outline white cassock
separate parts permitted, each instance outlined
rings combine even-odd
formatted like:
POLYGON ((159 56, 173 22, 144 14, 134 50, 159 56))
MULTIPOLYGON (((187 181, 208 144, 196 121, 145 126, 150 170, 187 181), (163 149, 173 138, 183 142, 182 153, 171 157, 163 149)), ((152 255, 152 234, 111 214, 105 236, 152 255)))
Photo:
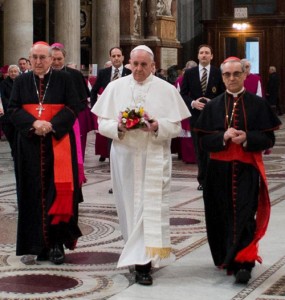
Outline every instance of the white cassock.
POLYGON ((174 86, 151 74, 142 84, 136 82, 132 74, 109 83, 91 111, 98 116, 99 132, 113 140, 111 148, 111 173, 113 188, 113 193, 116 203, 121 230, 125 241, 125 245, 118 263, 118 267, 139 264, 146 264, 151 261, 153 267, 163 266, 173 261, 175 257, 171 252, 169 217, 169 196, 172 164, 170 148, 171 139, 178 136, 181 131, 181 120, 190 117, 190 113, 179 93, 174 86), (123 137, 119 138, 118 133, 118 126, 119 114, 127 108, 133 107, 140 104, 149 115, 158 121, 159 127, 157 132, 145 132, 139 129, 128 130, 123 137))

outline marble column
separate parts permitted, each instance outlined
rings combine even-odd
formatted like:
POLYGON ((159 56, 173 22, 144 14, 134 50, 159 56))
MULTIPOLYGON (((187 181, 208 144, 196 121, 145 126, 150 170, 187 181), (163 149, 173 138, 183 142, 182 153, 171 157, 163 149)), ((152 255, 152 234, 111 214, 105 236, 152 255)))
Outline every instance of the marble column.
POLYGON ((80 0, 55 0, 55 42, 59 42, 64 44, 67 54, 65 60, 66 63, 72 62, 72 63, 76 64, 78 69, 80 68, 80 48, 81 50, 80 41, 80 0))
POLYGON ((91 28, 91 49, 91 62, 89 63, 93 64, 97 63, 97 47, 96 49, 97 39, 97 18, 96 14, 97 0, 92 0, 91 17, 92 21, 91 28))
POLYGON ((96 9, 96 43, 92 45, 92 49, 96 48, 96 52, 95 61, 91 62, 98 64, 98 68, 102 68, 105 62, 109 60, 109 49, 115 46, 120 46, 120 0, 96 0, 96 6, 93 4, 92 10, 96 9))
POLYGON ((28 58, 30 49, 33 43, 33 0, 7 0, 3 2, 3 6, 4 42, 5 45, 4 50, 4 64, 17 64, 20 57, 24 57, 28 58))
POLYGON ((182 64, 184 64, 189 60, 197 60, 197 49, 201 42, 202 44, 202 26, 198 23, 202 18, 202 2, 199 0, 178 0, 177 3, 177 8, 178 36, 178 40, 182 43, 181 58, 182 64))
POLYGON ((204 20, 208 20, 212 19, 213 11, 213 5, 212 0, 202 0, 202 19, 204 20))
POLYGON ((157 5, 157 0, 149 0, 146 5, 147 5, 146 9, 147 15, 147 22, 146 33, 146 37, 149 39, 156 39, 157 37, 156 17, 157 5))

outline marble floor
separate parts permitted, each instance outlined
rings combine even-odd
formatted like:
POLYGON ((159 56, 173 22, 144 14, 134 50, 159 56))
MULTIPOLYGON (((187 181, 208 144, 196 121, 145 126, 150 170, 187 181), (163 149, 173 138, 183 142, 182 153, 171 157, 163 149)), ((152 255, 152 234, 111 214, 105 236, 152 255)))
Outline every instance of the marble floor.
POLYGON ((15 244, 17 213, 15 183, 12 162, 7 142, 3 140, 0 143, 0 255, 0 300, 44 300, 67 299, 81 300, 85 299, 136 300, 178 300, 183 299, 216 300, 239 300, 244 299, 273 300, 285 300, 285 141, 285 130, 281 129, 276 134, 277 138, 276 145, 270 155, 264 155, 264 159, 271 197, 272 209, 271 217, 267 233, 260 243, 260 252, 264 263, 255 267, 248 285, 235 284, 233 277, 214 267, 206 238, 202 193, 197 190, 196 173, 198 167, 194 164, 185 164, 173 156, 173 176, 171 192, 171 238, 176 260, 173 264, 153 272, 154 284, 150 286, 141 286, 135 283, 134 276, 127 268, 117 269, 116 264, 122 249, 123 244, 112 194, 107 193, 111 186, 108 162, 99 162, 98 157, 94 155, 94 132, 89 133, 85 164, 85 172, 88 180, 83 189, 85 201, 80 206, 80 227, 85 235, 79 239, 76 251, 67 251, 65 264, 57 266, 47 262, 36 262, 34 256, 16 257, 15 252, 15 244))

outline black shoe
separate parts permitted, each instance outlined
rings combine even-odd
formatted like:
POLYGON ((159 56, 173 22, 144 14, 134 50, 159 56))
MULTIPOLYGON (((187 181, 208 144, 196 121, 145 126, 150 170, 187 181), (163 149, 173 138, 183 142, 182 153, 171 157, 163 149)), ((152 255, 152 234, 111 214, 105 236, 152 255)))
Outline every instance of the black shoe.
POLYGON ((109 194, 113 194, 113 189, 111 187, 108 191, 109 194))
POLYGON ((203 185, 201 184, 199 184, 197 188, 197 190, 202 191, 203 189, 203 185))
POLYGON ((240 271, 239 269, 235 275, 236 277, 236 283, 247 284, 249 280, 251 277, 251 272, 249 270, 245 269, 240 269, 240 271))
POLYGON ((39 261, 48 261, 49 259, 49 251, 51 251, 47 248, 43 248, 39 255, 38 254, 36 260, 39 261))
POLYGON ((153 280, 151 275, 148 273, 146 273, 136 272, 136 275, 135 279, 138 284, 145 285, 151 285, 153 284, 153 280))
POLYGON ((52 248, 51 249, 49 255, 49 260, 53 263, 57 265, 64 263, 65 255, 63 247, 57 244, 52 248))
POLYGON ((103 162, 107 159, 104 157, 100 156, 99 161, 101 162, 103 162))

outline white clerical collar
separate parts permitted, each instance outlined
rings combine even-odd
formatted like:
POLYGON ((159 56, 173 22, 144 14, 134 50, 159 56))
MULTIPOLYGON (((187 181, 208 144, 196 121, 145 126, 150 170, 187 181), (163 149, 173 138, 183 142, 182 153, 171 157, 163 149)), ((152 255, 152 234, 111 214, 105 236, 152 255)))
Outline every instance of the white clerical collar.
POLYGON ((236 93, 230 92, 227 88, 226 92, 231 95, 233 95, 233 97, 237 97, 245 90, 244 87, 238 92, 236 93))
POLYGON ((38 75, 39 78, 44 78, 45 75, 49 73, 50 69, 49 67, 46 73, 42 75, 38 75))
POLYGON ((52 67, 53 70, 58 70, 56 71, 62 70, 67 67, 64 65, 60 68, 56 68, 52 67))

